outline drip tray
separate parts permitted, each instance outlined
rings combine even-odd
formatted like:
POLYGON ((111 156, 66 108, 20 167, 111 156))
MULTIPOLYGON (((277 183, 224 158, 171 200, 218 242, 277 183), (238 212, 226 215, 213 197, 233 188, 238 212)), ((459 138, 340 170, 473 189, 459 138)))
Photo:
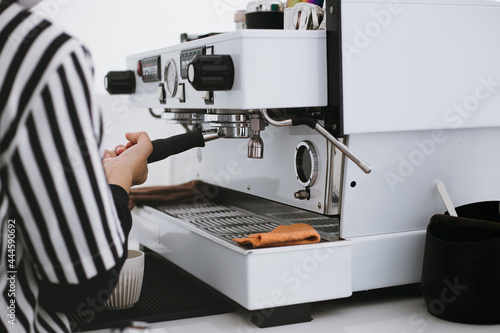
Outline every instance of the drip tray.
POLYGON ((131 236, 141 243, 211 286, 248 310, 256 310, 294 305, 350 296, 352 292, 351 280, 351 252, 350 241, 339 238, 339 218, 306 211, 267 200, 222 189, 215 198, 206 199, 180 204, 154 204, 135 207, 132 212, 134 221, 131 236), (281 225, 291 225, 297 223, 307 223, 316 229, 321 237, 321 243, 263 248, 254 249, 242 246, 231 239, 241 238, 253 233, 268 232, 281 225))
POLYGON ((235 310, 234 303, 225 296, 157 254, 146 251, 144 280, 139 301, 130 309, 110 311, 106 310, 87 316, 80 314, 70 314, 69 319, 74 323, 72 327, 76 327, 83 331, 128 326, 132 321, 153 322, 167 321, 233 312, 235 310))

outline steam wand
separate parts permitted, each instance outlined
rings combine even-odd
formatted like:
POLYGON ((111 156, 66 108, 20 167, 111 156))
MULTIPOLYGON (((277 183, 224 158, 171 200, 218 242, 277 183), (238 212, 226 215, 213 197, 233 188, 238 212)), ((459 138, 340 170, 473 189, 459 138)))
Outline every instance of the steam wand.
POLYGON ((365 162, 360 158, 345 145, 328 132, 325 128, 318 123, 316 119, 308 116, 297 116, 292 119, 288 119, 280 121, 275 120, 271 118, 268 114, 266 109, 260 109, 263 116, 271 125, 281 127, 285 126, 289 126, 306 125, 315 130, 326 139, 329 141, 337 148, 341 151, 357 165, 367 174, 371 172, 372 168, 369 164, 365 162))

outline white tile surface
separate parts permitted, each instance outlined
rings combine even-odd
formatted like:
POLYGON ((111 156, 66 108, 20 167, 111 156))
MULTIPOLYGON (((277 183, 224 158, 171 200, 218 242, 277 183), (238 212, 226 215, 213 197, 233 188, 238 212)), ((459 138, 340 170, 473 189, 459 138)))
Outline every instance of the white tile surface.
POLYGON ((193 332, 214 333, 224 332, 233 333, 295 333, 312 332, 316 333, 331 332, 362 333, 421 333, 452 332, 456 333, 467 332, 500 332, 500 325, 468 325, 448 322, 435 318, 428 313, 423 300, 418 294, 418 286, 408 286, 358 293, 349 298, 312 304, 312 322, 261 329, 247 321, 248 312, 241 309, 234 313, 157 323, 151 325, 151 333, 189 333, 193 332))

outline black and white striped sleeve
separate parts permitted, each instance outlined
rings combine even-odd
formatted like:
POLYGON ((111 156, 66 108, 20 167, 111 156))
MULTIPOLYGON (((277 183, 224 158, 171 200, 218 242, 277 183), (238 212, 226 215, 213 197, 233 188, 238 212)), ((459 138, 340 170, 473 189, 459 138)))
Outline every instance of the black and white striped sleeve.
MULTIPOLYGON (((98 145, 102 128, 101 117, 90 85, 92 74, 87 62, 87 53, 77 42, 49 26, 44 29, 44 40, 51 39, 49 44, 40 42, 35 38, 28 52, 41 52, 41 67, 22 71, 37 76, 27 103, 19 108, 15 137, 8 143, 8 137, 1 141, 11 146, 10 193, 23 223, 23 237, 41 284, 42 296, 44 291, 63 286, 75 290, 89 281, 99 280, 103 275, 122 264, 126 250, 126 237, 131 224, 125 213, 123 226, 114 204, 123 207, 124 198, 123 189, 112 189, 117 195, 114 199, 104 173, 98 145)), ((86 295, 91 292, 86 284, 86 295)))

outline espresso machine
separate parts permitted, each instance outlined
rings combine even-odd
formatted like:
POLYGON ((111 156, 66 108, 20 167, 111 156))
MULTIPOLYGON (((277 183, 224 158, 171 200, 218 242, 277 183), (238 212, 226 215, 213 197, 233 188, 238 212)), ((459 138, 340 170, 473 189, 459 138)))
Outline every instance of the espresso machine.
POLYGON ((134 225, 133 234, 140 242, 249 310, 261 313, 263 321, 281 311, 307 312, 310 303, 348 297, 354 292, 420 282, 425 230, 431 216, 446 211, 435 188, 438 181, 445 184, 456 206, 500 199, 500 45, 497 41, 500 28, 500 3, 494 1, 458 0, 371 1, 327 0, 325 6, 326 30, 288 30, 246 29, 216 35, 126 57, 128 71, 107 78, 110 91, 130 94, 129 103, 140 108, 160 110, 167 137, 170 123, 181 124, 187 129, 201 131, 201 145, 182 154, 183 161, 175 164, 180 155, 172 156, 174 166, 190 172, 190 176, 212 186, 189 203, 136 207, 133 211, 134 225), (310 224, 322 236, 319 244, 253 249, 238 246, 232 239, 300 222, 310 224))

